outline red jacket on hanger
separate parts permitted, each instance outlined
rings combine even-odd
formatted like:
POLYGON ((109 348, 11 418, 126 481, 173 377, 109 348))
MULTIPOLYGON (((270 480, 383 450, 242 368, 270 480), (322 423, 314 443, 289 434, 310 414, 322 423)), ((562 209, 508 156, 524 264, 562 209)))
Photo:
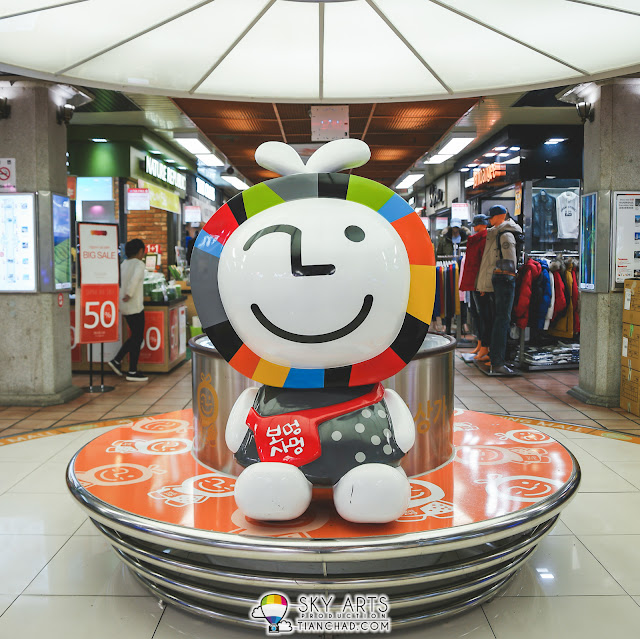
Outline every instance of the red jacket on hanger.
POLYGON ((554 308, 551 322, 552 326, 564 311, 566 310, 567 304, 565 293, 565 285, 564 280, 559 270, 559 264, 556 262, 552 262, 550 269, 554 279, 554 289, 555 293, 554 302, 554 308))
POLYGON ((522 329, 526 327, 528 323, 533 281, 540 275, 542 268, 539 262, 529 258, 527 262, 518 272, 519 286, 519 293, 514 305, 512 314, 518 327, 522 329))
POLYGON ((486 228, 468 237, 467 244, 464 271, 459 286, 460 291, 472 291, 476 290, 476 281, 483 255, 486 242, 487 232, 486 228))

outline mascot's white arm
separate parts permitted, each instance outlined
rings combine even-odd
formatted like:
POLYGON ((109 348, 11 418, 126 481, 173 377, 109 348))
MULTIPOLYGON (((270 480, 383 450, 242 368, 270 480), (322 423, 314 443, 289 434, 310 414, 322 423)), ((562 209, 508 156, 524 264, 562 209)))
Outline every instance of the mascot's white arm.
POLYGON ((400 396, 393 390, 389 389, 385 389, 384 394, 384 400, 386 404, 393 429, 394 436, 399 447, 404 453, 408 452, 413 446, 415 442, 415 426, 413 417, 408 407, 400 396))
POLYGON ((248 428, 246 422, 249 411, 253 405, 259 389, 258 387, 250 387, 241 393, 231 410, 227 423, 225 433, 225 439, 227 447, 235 454, 245 438, 248 428))

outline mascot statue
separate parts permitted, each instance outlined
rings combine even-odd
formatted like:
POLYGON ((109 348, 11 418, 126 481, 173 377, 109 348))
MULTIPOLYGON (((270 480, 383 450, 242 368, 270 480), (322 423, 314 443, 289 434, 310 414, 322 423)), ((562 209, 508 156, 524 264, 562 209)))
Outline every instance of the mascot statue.
POLYGON ((407 365, 425 339, 433 310, 435 287, 435 262, 432 244, 421 219, 403 198, 377 182, 338 171, 360 167, 370 159, 369 147, 362 141, 347 138, 325 144, 304 164, 294 149, 280 142, 265 142, 256 151, 257 163, 283 176, 251 187, 228 201, 210 219, 197 239, 191 262, 191 284, 198 314, 213 345, 234 369, 261 385, 245 390, 235 402, 226 426, 225 441, 244 469, 235 482, 235 500, 244 515, 259 520, 292 520, 303 514, 311 502, 313 486, 332 487, 335 507, 340 516, 353 523, 387 523, 404 515, 410 496, 410 483, 399 463, 415 442, 413 415, 400 396, 380 383, 407 365))

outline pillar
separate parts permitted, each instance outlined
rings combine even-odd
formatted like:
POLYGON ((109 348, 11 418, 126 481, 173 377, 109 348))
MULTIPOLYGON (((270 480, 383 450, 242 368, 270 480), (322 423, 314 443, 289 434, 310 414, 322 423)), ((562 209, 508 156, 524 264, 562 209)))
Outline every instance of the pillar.
MULTIPOLYGON (((62 294, 37 292, 17 294, 0 293, 0 405, 20 405, 43 406, 63 403, 83 393, 80 389, 72 385, 70 344, 70 312, 68 291, 62 294)), ((73 89, 59 85, 23 79, 0 77, 0 98, 8 98, 11 109, 9 118, 0 120, 0 157, 16 159, 16 192, 52 191, 66 194, 66 125, 57 123, 57 109, 73 95, 73 89)))
POLYGON ((584 193, 598 192, 598 214, 596 234, 596 292, 581 292, 580 303, 581 338, 579 384, 568 392, 586 403, 612 407, 619 405, 621 342, 623 296, 620 291, 609 292, 611 249, 611 196, 614 191, 636 190, 640 188, 640 79, 613 79, 598 85, 591 85, 584 90, 583 98, 594 105, 594 121, 584 123, 584 193))

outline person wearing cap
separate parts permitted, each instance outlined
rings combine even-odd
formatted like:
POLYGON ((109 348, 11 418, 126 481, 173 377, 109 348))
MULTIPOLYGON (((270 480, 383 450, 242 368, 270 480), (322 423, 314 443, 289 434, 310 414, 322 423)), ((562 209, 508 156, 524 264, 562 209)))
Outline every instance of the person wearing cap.
POLYGON ((511 315, 515 292, 515 278, 517 262, 516 236, 522 233, 521 227, 509 218, 507 209, 499 204, 490 208, 487 214, 491 223, 492 227, 487 233, 485 248, 477 278, 477 290, 486 293, 493 293, 494 313, 490 347, 491 375, 513 375, 517 374, 505 364, 507 336, 510 327, 511 315))
POLYGON ((476 359, 483 361, 488 359, 488 346, 490 342, 490 338, 492 323, 491 318, 492 304, 489 296, 476 291, 476 282, 484 251, 489 223, 489 218, 485 215, 479 214, 474 217, 472 223, 474 234, 468 237, 464 267, 459 286, 460 291, 471 291, 469 309, 475 325, 478 339, 476 347, 471 353, 477 353, 476 359))
POLYGON ((449 226, 442 231, 439 237, 436 252, 436 256, 452 256, 458 254, 458 248, 462 246, 466 246, 467 240, 470 234, 470 230, 463 226, 460 218, 453 218, 449 226))

